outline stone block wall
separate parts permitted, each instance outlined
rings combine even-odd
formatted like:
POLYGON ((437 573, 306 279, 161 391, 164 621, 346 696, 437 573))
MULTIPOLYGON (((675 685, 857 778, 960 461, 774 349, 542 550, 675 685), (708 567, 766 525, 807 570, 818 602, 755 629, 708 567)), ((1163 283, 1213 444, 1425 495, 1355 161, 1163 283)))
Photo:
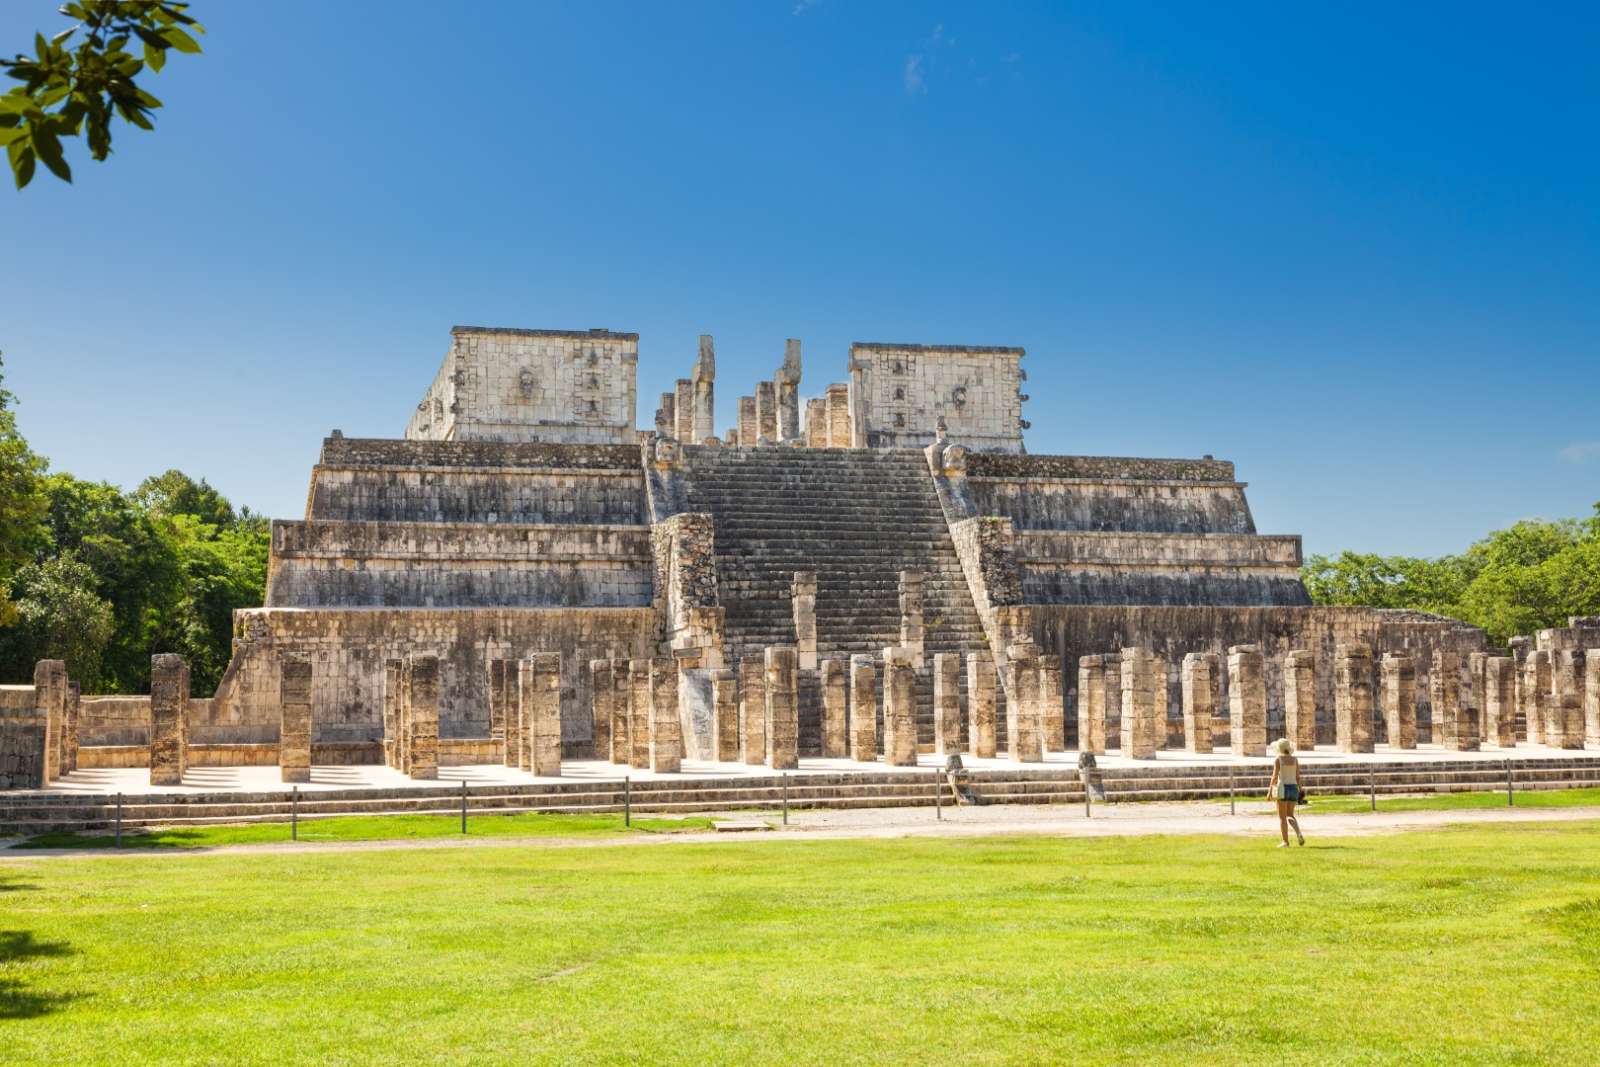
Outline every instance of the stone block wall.
POLYGON ((1022 348, 857 342, 850 347, 850 395, 854 442, 872 448, 923 448, 933 442, 941 419, 953 440, 976 450, 1021 453, 1026 422, 1022 419, 1022 348))

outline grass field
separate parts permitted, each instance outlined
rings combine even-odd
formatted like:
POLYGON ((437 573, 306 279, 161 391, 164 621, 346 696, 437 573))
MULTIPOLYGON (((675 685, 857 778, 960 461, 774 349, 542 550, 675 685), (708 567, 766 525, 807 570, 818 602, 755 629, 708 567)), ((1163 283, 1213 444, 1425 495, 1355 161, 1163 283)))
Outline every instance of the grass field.
MULTIPOLYGON (((695 831, 711 829, 711 819, 701 817, 671 818, 634 817, 630 829, 621 814, 588 814, 528 813, 513 815, 469 815, 468 828, 470 836, 571 837, 695 831)), ((456 837, 462 835, 458 815, 385 815, 381 816, 344 816, 300 821, 297 840, 308 843, 456 837)), ((194 848, 290 842, 292 830, 287 822, 164 828, 123 834, 122 847, 153 849, 194 848)), ((115 834, 62 832, 37 835, 16 846, 24 849, 37 848, 109 849, 116 846, 115 834)))
MULTIPOLYGON (((1482 809, 1503 809, 1508 806, 1505 792, 1450 793, 1409 796, 1378 796, 1377 807, 1379 812, 1482 809)), ((1540 808, 1586 806, 1600 806, 1600 787, 1560 790, 1514 792, 1515 808, 1540 808)), ((1360 796, 1313 796, 1308 813, 1357 813, 1371 810, 1371 798, 1360 796)))
POLYGON ((483 848, 460 851, 89 856, 0 863, 0 1031, 5 1063, 966 1063, 1586 1063, 1600 1040, 1600 822, 1348 838, 1286 851, 1241 838, 997 839, 722 843, 592 849, 483 848))

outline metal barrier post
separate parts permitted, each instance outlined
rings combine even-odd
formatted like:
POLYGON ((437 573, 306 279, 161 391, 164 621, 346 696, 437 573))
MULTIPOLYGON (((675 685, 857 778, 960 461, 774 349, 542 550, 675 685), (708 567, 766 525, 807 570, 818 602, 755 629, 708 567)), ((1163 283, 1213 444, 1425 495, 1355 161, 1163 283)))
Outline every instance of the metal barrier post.
POLYGON ((120 848, 122 844, 122 793, 118 792, 116 796, 115 831, 115 847, 120 848))
POLYGON ((1375 767, 1369 764, 1369 783, 1371 811, 1376 812, 1376 796, 1375 773, 1375 767))
POLYGON ((631 827, 631 776, 625 776, 624 783, 624 801, 625 827, 631 827))
POLYGON ((467 834, 467 816, 468 804, 467 781, 463 779, 461 785, 461 834, 467 834))
POLYGON ((1507 758, 1505 762, 1506 768, 1506 786, 1508 807, 1514 806, 1513 785, 1513 770, 1511 761, 1507 758))
POLYGON ((936 815, 936 820, 942 821, 942 782, 940 778, 940 772, 936 771, 934 779, 935 783, 936 815))
POLYGON ((297 840, 298 801, 299 795, 298 784, 292 789, 291 814, 291 840, 297 840))
POLYGON ((1236 815, 1235 771, 1231 765, 1228 772, 1229 789, 1230 815, 1236 815))
POLYGON ((784 826, 788 825, 789 814, 788 793, 788 778, 786 772, 782 776, 782 821, 784 826))

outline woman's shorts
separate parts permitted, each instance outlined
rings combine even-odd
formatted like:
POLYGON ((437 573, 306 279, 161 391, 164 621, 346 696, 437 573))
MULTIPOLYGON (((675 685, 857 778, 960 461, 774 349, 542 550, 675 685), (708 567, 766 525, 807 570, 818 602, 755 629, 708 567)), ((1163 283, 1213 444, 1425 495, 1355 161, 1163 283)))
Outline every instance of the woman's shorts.
POLYGON ((1298 802, 1300 794, 1298 785, 1293 783, 1280 783, 1278 787, 1278 799, 1287 802, 1298 802))

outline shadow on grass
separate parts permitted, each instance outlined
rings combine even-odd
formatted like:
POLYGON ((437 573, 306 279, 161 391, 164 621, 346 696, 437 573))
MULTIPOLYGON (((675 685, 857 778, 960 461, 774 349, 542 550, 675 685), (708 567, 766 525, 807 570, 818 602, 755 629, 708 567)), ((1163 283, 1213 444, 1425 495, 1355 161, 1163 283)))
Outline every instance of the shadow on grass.
MULTIPOLYGON (((42 993, 32 992, 22 980, 7 973, 12 966, 32 959, 60 957, 72 954, 74 950, 64 941, 38 941, 30 931, 14 930, 0 930, 0 1020, 15 1020, 39 1017, 57 1009, 78 998, 72 994, 42 993)), ((0 883, 0 888, 11 890, 27 887, 0 883)))
MULTIPOLYGON (((196 848, 208 843, 203 831, 192 829, 172 829, 137 832, 124 831, 121 848, 128 849, 181 848, 196 848)), ((32 837, 14 846, 15 850, 38 849, 108 849, 116 847, 115 835, 95 835, 64 831, 55 831, 32 837)))

